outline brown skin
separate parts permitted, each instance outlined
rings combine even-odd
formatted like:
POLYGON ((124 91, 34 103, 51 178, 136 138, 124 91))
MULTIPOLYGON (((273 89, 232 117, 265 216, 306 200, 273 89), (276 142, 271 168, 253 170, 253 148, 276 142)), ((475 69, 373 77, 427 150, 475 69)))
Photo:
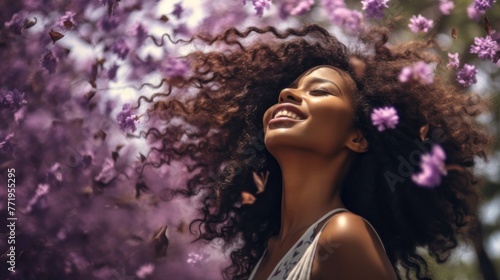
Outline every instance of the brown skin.
MULTIPOLYGON (((269 240, 266 254, 256 272, 254 279, 266 279, 281 259, 309 226, 330 210, 344 206, 340 198, 342 181, 356 154, 367 151, 368 144, 361 131, 352 127, 353 113, 351 95, 354 91, 354 81, 343 71, 327 66, 319 66, 306 72, 287 88, 281 91, 278 104, 269 108, 263 119, 265 131, 265 145, 279 163, 283 178, 283 189, 280 233, 269 240), (293 106, 302 116, 303 120, 273 119, 278 109, 286 105, 293 106)), ((313 264, 312 279, 330 279, 333 274, 336 279, 397 279, 392 266, 374 232, 361 217, 349 212, 342 212, 335 215, 329 222, 321 234, 313 264)), ((327 217, 318 228, 328 220, 327 217)))

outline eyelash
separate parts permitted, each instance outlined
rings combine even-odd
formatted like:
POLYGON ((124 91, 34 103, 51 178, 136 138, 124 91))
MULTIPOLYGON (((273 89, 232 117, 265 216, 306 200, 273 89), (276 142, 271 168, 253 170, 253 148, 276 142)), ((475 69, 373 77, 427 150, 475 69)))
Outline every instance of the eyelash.
POLYGON ((310 93, 321 93, 321 95, 331 95, 333 94, 328 91, 323 89, 313 89, 315 90, 311 90, 310 93))

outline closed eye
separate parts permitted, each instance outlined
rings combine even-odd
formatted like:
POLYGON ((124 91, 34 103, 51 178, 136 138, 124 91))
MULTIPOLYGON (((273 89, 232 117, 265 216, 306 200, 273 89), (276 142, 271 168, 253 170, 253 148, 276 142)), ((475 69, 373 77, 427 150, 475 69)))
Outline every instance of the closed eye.
POLYGON ((311 90, 310 93, 312 95, 318 96, 327 95, 333 95, 330 91, 323 89, 319 88, 317 89, 311 90))

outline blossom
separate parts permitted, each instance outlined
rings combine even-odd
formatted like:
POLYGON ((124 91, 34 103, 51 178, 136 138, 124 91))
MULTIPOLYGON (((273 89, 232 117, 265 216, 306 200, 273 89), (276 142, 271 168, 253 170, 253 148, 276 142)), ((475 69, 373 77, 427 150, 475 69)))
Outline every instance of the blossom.
POLYGON ((426 19, 426 18, 419 14, 418 16, 413 15, 410 19, 410 23, 408 26, 413 33, 417 33, 422 32, 426 33, 429 29, 433 27, 433 20, 426 19))
POLYGON ((190 69, 189 65, 187 61, 175 58, 170 57, 165 60, 164 67, 163 66, 166 77, 186 77, 188 74, 190 69))
POLYGON ((252 0, 253 5, 255 10, 256 10, 256 15, 259 15, 257 16, 262 17, 264 10, 265 9, 269 10, 271 5, 271 0, 252 0))
POLYGON ((311 8, 314 4, 314 0, 286 0, 282 2, 280 9, 280 14, 281 18, 285 18, 289 15, 295 16, 299 16, 304 14, 311 10, 311 8))
POLYGON ((474 0, 473 3, 475 10, 480 11, 478 12, 483 12, 492 7, 495 2, 496 4, 496 0, 474 0))
POLYGON ((147 38, 148 34, 147 30, 142 24, 137 22, 137 23, 134 24, 131 29, 131 35, 136 38, 137 46, 140 46, 144 41, 147 38))
POLYGON ((474 42, 470 49, 470 53, 477 54, 478 54, 479 58, 484 59, 488 59, 493 60, 495 56, 497 51, 499 50, 499 46, 497 42, 493 40, 492 39, 488 34, 485 38, 475 37, 474 42))
POLYGON ((154 264, 148 263, 143 265, 136 271, 136 276, 141 279, 143 279, 151 275, 153 272, 155 268, 154 264))
POLYGON ((116 119, 120 127, 123 131, 131 130, 133 133, 136 129, 135 123, 137 118, 136 115, 132 114, 131 109, 131 104, 127 103, 123 105, 122 109, 119 114, 118 114, 116 119))
POLYGON ((481 16, 485 14, 485 11, 478 11, 475 7, 474 3, 471 3, 467 8, 467 12, 468 16, 471 20, 478 21, 481 17, 481 16))
POLYGON ((464 64, 463 68, 457 73, 457 81, 462 85, 465 87, 471 86, 473 84, 477 83, 476 75, 478 72, 474 65, 464 64))
POLYGON ((124 59, 125 59, 130 49, 126 43, 124 39, 120 38, 121 39, 116 40, 110 48, 113 53, 117 54, 119 58, 124 59))
POLYGON ((387 2, 390 0, 362 0, 361 2, 363 6, 362 9, 366 11, 366 13, 367 17, 372 18, 381 19, 383 16, 383 12, 384 8, 388 8, 387 2))
POLYGON ((76 14, 76 13, 71 11, 67 11, 64 16, 60 17, 58 21, 57 20, 57 25, 58 25, 63 28, 69 29, 73 29, 76 25, 76 22, 74 21, 74 17, 76 14))
POLYGON ((183 12, 184 11, 182 7, 180 2, 176 4, 174 4, 174 9, 172 13, 177 19, 180 19, 183 12))
POLYGON ((24 98, 24 92, 21 92, 16 89, 12 89, 14 90, 0 90, 0 109, 8 108, 12 112, 14 112, 18 111, 21 106, 27 103, 27 102, 24 98))
POLYGON ((371 116, 372 124, 378 128, 378 131, 384 131, 384 130, 389 128, 393 129, 397 125, 399 121, 399 117, 395 108, 391 106, 387 106, 389 107, 376 108, 373 110, 371 116))
POLYGON ((332 12, 336 9, 339 8, 345 8, 345 4, 344 0, 322 0, 321 4, 327 11, 332 12))
POLYGON ((421 172, 416 174, 413 174, 411 178, 418 185, 422 187, 429 187, 429 188, 438 186, 441 182, 442 175, 447 175, 444 162, 446 158, 445 152, 439 144, 434 144, 431 151, 432 152, 422 155, 420 164, 421 172))
POLYGON ((457 69, 459 66, 459 60, 458 53, 453 53, 455 54, 449 53, 448 54, 448 62, 447 67, 450 69, 457 69))
POLYGON ((363 24, 363 18, 362 14, 358 11, 350 10, 346 8, 336 8, 330 15, 330 19, 332 23, 343 28, 347 31, 353 33, 358 31, 362 28, 363 24))
POLYGON ((439 7, 440 10, 442 14, 447 15, 449 15, 454 8, 455 6, 454 2, 450 0, 440 0, 439 7))
POLYGON ((418 61, 418 62, 411 66, 404 67, 401 72, 399 76, 399 81, 405 83, 411 81, 417 81, 423 84, 431 84, 434 79, 434 72, 431 65, 426 63, 422 61, 418 61))
POLYGON ((56 56, 54 56, 54 53, 51 49, 44 54, 42 56, 40 60, 40 65, 44 68, 51 74, 55 72, 58 60, 56 56))

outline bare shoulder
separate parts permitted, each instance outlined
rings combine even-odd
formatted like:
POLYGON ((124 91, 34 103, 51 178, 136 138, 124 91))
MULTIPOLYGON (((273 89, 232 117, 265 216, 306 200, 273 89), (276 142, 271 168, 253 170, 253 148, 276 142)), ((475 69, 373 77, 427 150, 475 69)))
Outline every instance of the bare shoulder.
POLYGON ((375 232, 367 222, 361 217, 351 212, 343 212, 333 216, 328 222, 323 230, 320 234, 314 258, 311 276, 313 280, 332 279, 331 275, 335 275, 335 279, 343 280, 358 279, 356 280, 371 279, 375 280, 382 279, 397 279, 393 268, 375 232))

